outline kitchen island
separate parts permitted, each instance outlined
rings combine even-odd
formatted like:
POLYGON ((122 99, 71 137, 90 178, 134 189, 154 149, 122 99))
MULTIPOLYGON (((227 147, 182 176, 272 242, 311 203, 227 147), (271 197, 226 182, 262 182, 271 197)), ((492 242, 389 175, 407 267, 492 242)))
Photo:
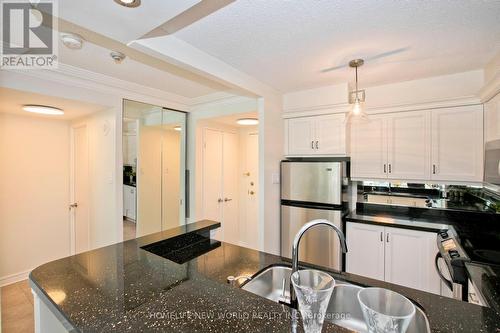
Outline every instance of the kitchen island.
MULTIPOLYGON (((220 226, 217 222, 202 221, 65 258, 42 265, 31 272, 30 283, 35 295, 35 315, 38 332, 50 331, 101 332, 290 332, 297 323, 294 311, 287 306, 279 304, 258 296, 227 283, 227 276, 253 275, 271 265, 285 262, 281 257, 209 239, 210 231, 220 226)), ((419 305, 428 316, 431 332, 498 332, 500 328, 500 315, 491 309, 454 300, 428 293, 346 273, 329 272, 337 279, 364 286, 376 286, 391 289, 403 294, 419 305)), ((323 332, 350 332, 347 329, 325 322, 323 332)), ((297 331, 303 331, 299 322, 297 331)))

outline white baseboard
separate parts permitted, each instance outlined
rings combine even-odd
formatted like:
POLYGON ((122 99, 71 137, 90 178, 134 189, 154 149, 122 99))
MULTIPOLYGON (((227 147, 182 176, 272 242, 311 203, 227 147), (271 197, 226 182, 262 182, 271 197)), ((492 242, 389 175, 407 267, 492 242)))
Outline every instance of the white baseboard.
POLYGON ((31 270, 28 270, 26 271, 10 275, 4 277, 0 277, 0 287, 2 287, 24 280, 28 279, 29 274, 31 270))

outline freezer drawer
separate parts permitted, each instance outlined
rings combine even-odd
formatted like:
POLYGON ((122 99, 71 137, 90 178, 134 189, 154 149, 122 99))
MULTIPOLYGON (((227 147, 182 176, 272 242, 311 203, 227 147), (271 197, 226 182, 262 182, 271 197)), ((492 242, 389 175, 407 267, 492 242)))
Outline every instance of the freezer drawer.
POLYGON ((327 204, 340 205, 342 200, 342 192, 343 162, 283 162, 281 166, 282 186, 282 200, 296 201, 327 204))
MULTIPOLYGON (((342 256, 340 246, 340 242, 336 233, 332 229, 325 226, 316 226, 308 231, 303 237, 300 244, 299 253, 299 261, 305 262, 330 268, 341 271, 342 267, 342 256)), ((341 229, 341 211, 337 210, 329 210, 305 208, 300 207, 281 205, 281 216, 282 220, 281 227, 281 255, 287 258, 291 258, 292 244, 295 236, 303 225, 315 219, 325 219, 333 223, 341 229)))

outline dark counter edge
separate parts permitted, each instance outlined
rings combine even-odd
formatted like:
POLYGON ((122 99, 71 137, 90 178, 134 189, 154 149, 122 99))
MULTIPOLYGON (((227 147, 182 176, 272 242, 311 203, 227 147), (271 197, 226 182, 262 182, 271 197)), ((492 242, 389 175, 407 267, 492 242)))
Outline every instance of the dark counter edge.
POLYGON ((440 230, 449 229, 449 225, 446 221, 444 222, 429 220, 425 220, 405 219, 400 217, 384 216, 379 216, 364 214, 363 213, 351 212, 345 217, 345 221, 350 222, 384 226, 423 231, 438 233, 440 230))
MULTIPOLYGON (((191 223, 181 226, 141 237, 123 242, 136 241, 139 248, 140 247, 183 235, 193 233, 198 233, 209 232, 220 227, 222 223, 209 220, 202 220, 197 222, 191 223)), ((58 259, 53 261, 45 263, 32 270, 29 274, 29 278, 28 278, 30 286, 44 304, 48 307, 51 312, 62 324, 69 332, 81 332, 76 327, 76 325, 68 318, 65 315, 46 293, 37 283, 32 277, 32 272, 39 268, 59 260, 58 259)), ((122 242, 120 242, 89 251, 90 252, 95 251, 107 247, 112 247, 122 242)))

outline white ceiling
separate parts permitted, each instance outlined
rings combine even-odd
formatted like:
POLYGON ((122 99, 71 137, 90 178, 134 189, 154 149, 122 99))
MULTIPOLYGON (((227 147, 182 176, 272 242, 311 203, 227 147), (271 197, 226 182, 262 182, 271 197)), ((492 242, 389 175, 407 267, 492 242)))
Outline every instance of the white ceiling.
POLYGON ((6 113, 27 116, 59 120, 69 120, 74 119, 94 113, 103 110, 103 106, 50 96, 42 95, 29 92, 5 88, 0 88, 0 113, 6 113), (62 109, 66 113, 63 115, 51 116, 26 112, 22 110, 22 106, 26 104, 31 104, 51 106, 62 109))
POLYGON ((430 0, 416 1, 371 0, 351 1, 318 0, 312 1, 268 1, 240 0, 231 4, 176 33, 175 36, 243 71, 283 92, 353 80, 353 71, 345 68, 327 73, 321 73, 322 69, 347 63, 351 58, 368 57, 402 48, 406 50, 392 56, 366 63, 361 69, 360 82, 362 86, 409 80, 482 68, 500 49, 500 5, 498 1, 477 1, 473 0, 439 1, 430 0))
POLYGON ((231 126, 244 128, 246 127, 250 127, 252 126, 245 125, 241 125, 236 123, 237 120, 243 118, 257 118, 258 120, 258 113, 256 112, 248 112, 244 113, 232 114, 230 115, 212 118, 210 118, 210 122, 211 121, 231 126))
POLYGON ((61 44, 59 50, 59 60, 63 63, 85 69, 149 87, 169 92, 189 98, 197 97, 213 93, 219 90, 207 86, 155 68, 134 60, 127 58, 120 64, 116 64, 110 56, 110 50, 86 41, 81 50, 72 50, 65 47, 61 44))
POLYGON ((58 16, 71 22, 119 41, 123 43, 127 43, 145 34, 150 31, 201 1, 202 0, 143 0, 141 6, 134 8, 128 8, 120 5, 111 0, 63 0, 59 2, 58 12, 58 16))

